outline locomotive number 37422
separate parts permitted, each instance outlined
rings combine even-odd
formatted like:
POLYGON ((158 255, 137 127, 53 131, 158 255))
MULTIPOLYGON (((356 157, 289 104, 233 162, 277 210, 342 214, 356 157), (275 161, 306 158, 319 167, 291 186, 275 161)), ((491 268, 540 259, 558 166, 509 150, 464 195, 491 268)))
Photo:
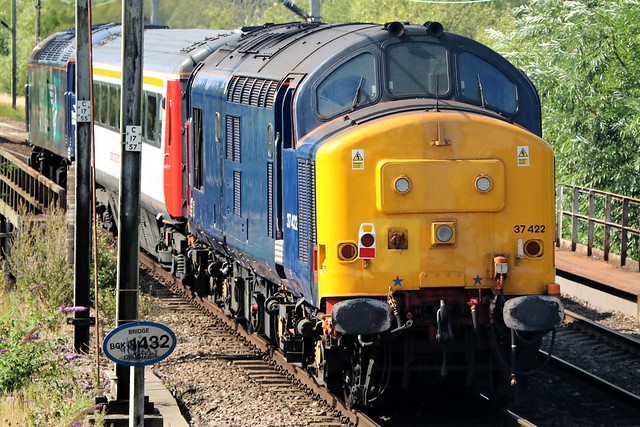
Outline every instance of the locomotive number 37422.
POLYGON ((545 233, 545 225, 539 224, 530 225, 522 224, 518 224, 513 227, 514 233, 518 234, 527 232, 532 233, 545 233))

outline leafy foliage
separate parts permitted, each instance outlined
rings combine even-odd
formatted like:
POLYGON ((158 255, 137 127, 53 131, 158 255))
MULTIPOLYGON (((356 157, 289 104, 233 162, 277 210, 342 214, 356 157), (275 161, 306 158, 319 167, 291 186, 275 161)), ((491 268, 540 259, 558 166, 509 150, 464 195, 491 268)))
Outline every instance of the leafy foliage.
POLYGON ((46 217, 36 217, 24 220, 22 230, 12 239, 11 252, 9 260, 9 266, 16 279, 16 287, 39 308, 47 312, 56 312, 61 305, 71 305, 73 294, 73 270, 66 260, 67 247, 65 218, 62 212, 53 211, 46 217))
POLYGON ((539 89, 542 101, 544 137, 554 146, 557 157, 558 182, 596 188, 631 196, 640 196, 640 102, 639 59, 640 40, 637 36, 640 28, 640 3, 636 0, 585 0, 573 1, 533 0, 518 9, 515 28, 507 34, 496 32, 491 33, 498 43, 498 50, 517 64, 529 75, 539 89))
POLYGON ((37 335, 37 328, 31 327, 27 328, 21 327, 15 319, 8 318, 0 322, 0 378, 0 393, 5 393, 20 388, 29 382, 33 376, 50 371, 55 366, 48 357, 53 352, 49 342, 42 342, 37 335))

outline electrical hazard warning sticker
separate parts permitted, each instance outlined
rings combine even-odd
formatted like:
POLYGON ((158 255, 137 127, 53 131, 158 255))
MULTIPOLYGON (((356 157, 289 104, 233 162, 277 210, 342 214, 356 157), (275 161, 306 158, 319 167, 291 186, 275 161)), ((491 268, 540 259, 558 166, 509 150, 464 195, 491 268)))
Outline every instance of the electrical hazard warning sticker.
POLYGON ((530 166, 529 146, 517 146, 517 165, 520 166, 530 166))
POLYGON ((364 160, 365 162, 364 154, 364 150, 362 149, 352 149, 352 155, 351 153, 352 163, 352 170, 364 170, 364 160))

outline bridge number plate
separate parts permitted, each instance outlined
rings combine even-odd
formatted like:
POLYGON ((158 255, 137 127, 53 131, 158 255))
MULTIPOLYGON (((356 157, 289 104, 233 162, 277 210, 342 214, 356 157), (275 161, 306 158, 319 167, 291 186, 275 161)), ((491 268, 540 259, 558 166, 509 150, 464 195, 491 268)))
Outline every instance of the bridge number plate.
POLYGON ((113 361, 118 364, 126 366, 144 366, 154 364, 167 357, 172 353, 176 345, 176 336, 167 326, 153 322, 131 322, 117 328, 110 332, 105 339, 103 343, 103 350, 106 356, 113 361))
POLYGON ((125 141, 125 151, 142 152, 142 126, 136 126, 128 125, 126 126, 125 141))

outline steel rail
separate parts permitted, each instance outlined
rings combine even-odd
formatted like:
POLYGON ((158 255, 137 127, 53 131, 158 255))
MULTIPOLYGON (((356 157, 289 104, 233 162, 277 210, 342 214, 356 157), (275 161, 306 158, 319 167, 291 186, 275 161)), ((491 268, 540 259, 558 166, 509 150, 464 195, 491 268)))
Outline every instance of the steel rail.
MULTIPOLYGON (((551 363, 577 376, 586 380, 590 383, 609 392, 613 395, 639 407, 640 407, 640 395, 630 392, 571 363, 551 354, 550 359, 551 363)), ((587 318, 569 310, 565 310, 565 317, 569 317, 569 323, 574 322, 585 325, 590 328, 595 330, 599 333, 610 337, 614 340, 623 344, 631 347, 635 350, 640 351, 640 341, 634 338, 625 335, 604 326, 587 318)), ((550 354, 543 350, 538 351, 546 357, 550 354)))

